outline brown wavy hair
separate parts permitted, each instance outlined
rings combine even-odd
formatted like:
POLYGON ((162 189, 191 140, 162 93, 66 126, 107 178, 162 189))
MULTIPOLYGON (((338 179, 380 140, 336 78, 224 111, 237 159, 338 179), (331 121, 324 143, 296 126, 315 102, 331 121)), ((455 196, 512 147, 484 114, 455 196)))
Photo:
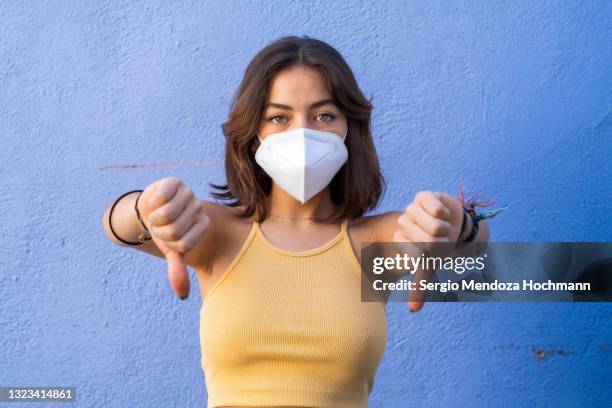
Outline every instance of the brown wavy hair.
POLYGON ((325 80, 334 101, 347 118, 348 132, 345 141, 348 152, 348 159, 330 182, 330 194, 336 210, 321 221, 328 222, 359 217, 376 207, 385 187, 385 181, 380 168, 371 133, 372 98, 366 99, 360 89, 350 68, 338 51, 323 41, 307 37, 287 36, 270 43, 257 54, 249 64, 237 91, 233 97, 228 120, 221 125, 226 140, 225 167, 227 183, 223 185, 208 183, 218 191, 211 191, 211 196, 224 201, 225 205, 232 207, 244 206, 239 217, 252 217, 255 213, 255 221, 262 222, 266 217, 265 198, 271 192, 272 180, 255 161, 255 153, 260 143, 256 135, 263 115, 269 85, 274 76, 282 70, 291 66, 307 66, 316 69, 325 80))

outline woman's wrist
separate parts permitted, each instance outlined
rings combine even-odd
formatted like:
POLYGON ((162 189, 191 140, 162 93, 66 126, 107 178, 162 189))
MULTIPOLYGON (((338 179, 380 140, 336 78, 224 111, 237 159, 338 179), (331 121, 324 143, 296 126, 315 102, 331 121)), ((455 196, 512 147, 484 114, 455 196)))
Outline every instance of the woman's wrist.
POLYGON ((138 237, 139 243, 144 243, 144 242, 152 239, 149 230, 144 221, 139 205, 139 200, 142 194, 142 190, 136 198, 134 207, 137 218, 139 222, 140 231, 138 237))
POLYGON ((133 190, 123 194, 116 199, 111 206, 108 218, 109 229, 116 239, 127 245, 141 245, 144 241, 138 238, 143 234, 143 228, 138 218, 135 208, 136 199, 142 190, 133 190))

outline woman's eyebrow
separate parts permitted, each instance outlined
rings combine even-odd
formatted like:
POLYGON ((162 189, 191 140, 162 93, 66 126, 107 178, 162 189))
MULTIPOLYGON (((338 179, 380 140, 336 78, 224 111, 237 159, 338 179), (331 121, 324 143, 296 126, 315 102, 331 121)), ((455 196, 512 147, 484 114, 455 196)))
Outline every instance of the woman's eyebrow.
MULTIPOLYGON (((309 109, 311 109, 330 104, 335 106, 335 103, 333 99, 323 99, 312 104, 309 109)), ((286 110, 293 110, 290 106, 273 102, 270 102, 265 104, 264 109, 266 109, 269 107, 273 107, 286 110)))

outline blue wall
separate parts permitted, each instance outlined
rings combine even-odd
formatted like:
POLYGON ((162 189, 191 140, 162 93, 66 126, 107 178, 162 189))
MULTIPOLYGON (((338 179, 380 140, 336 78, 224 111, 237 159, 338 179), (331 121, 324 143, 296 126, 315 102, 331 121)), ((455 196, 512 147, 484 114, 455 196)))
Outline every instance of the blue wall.
MULTIPOLYGON (((133 407, 203 406, 206 399, 198 339, 199 295, 183 303, 170 290, 163 260, 111 244, 99 225, 103 210, 118 194, 172 174, 181 178, 202 198, 207 198, 207 181, 222 181, 223 138, 220 129, 233 94, 250 59, 267 43, 285 34, 306 34, 329 42, 346 57, 366 95, 373 96, 375 141, 389 186, 377 212, 404 208, 418 190, 433 189, 455 194, 461 178, 470 192, 481 190, 512 207, 490 223, 493 241, 612 241, 611 188, 612 114, 612 3, 605 1, 513 2, 377 2, 228 1, 165 3, 102 0, 80 1, 0 3, 0 235, 0 385, 77 386, 78 406, 133 407)), ((611 309, 609 304, 427 304, 421 313, 408 314, 404 303, 389 304, 389 344, 370 400, 372 407, 436 406, 600 406, 610 401, 612 376, 611 309), (537 358, 533 349, 545 349, 544 358, 537 358)))

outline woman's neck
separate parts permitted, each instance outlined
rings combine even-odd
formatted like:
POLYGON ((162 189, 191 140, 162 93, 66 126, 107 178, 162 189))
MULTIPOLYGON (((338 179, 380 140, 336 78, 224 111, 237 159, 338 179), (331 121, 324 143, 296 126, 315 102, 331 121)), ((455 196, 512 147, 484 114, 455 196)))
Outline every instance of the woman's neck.
POLYGON ((329 187, 327 187, 303 204, 290 195, 273 183, 271 191, 267 198, 266 203, 270 218, 274 218, 292 220, 313 220, 316 218, 322 218, 332 213, 335 208, 331 198, 329 187))

